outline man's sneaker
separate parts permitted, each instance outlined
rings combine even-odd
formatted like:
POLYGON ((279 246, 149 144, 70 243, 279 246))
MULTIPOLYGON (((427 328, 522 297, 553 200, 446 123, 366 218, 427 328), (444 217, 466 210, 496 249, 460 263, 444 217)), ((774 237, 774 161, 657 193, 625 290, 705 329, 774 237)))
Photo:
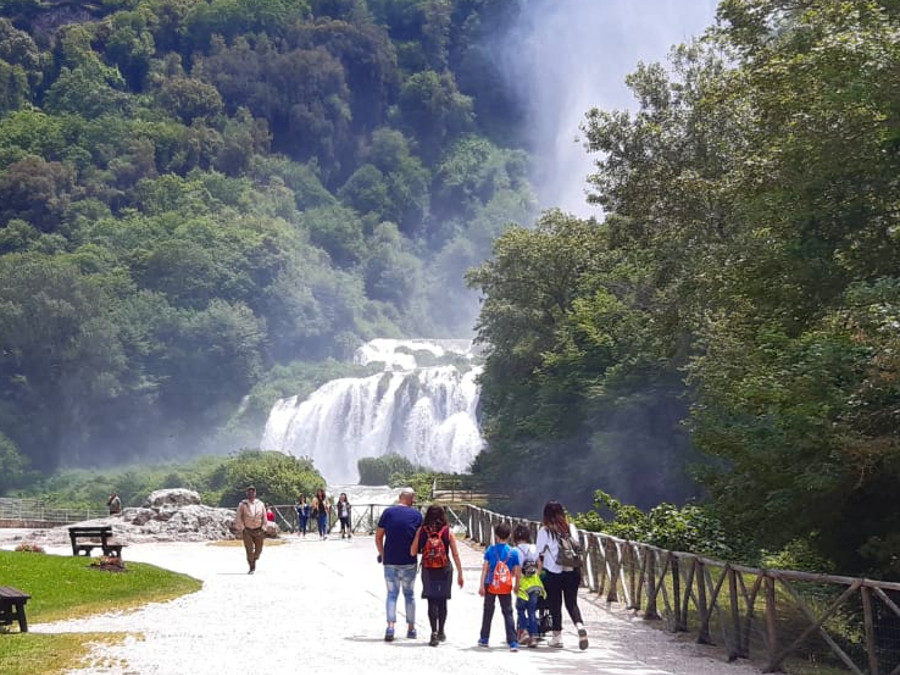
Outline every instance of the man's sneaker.
POLYGON ((582 650, 586 650, 588 647, 588 641, 586 628, 582 627, 578 629, 579 643, 579 648, 582 650))
POLYGON ((394 637, 394 628, 392 627, 388 627, 385 631, 384 639, 387 643, 393 641, 394 637))
POLYGON ((488 639, 484 638, 480 638, 477 643, 479 647, 486 648, 490 647, 489 646, 488 639))
POLYGON ((438 640, 441 642, 445 642, 446 640, 446 634, 442 630, 437 633, 438 640))
POLYGON ((409 639, 416 639, 417 637, 417 633, 415 628, 413 627, 408 628, 408 629, 406 637, 409 639))
POLYGON ((509 646, 509 651, 512 652, 516 652, 519 650, 519 646, 518 642, 513 641, 515 642, 510 643, 509 646))
POLYGON ((436 632, 432 632, 430 637, 429 646, 435 647, 438 646, 439 642, 438 634, 436 632))

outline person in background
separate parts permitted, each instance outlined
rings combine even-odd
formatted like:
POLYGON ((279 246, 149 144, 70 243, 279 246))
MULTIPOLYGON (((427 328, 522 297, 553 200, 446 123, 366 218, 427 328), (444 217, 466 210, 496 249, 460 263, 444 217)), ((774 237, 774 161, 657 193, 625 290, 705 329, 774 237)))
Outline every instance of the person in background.
POLYGON ((312 511, 317 521, 318 531, 321 540, 327 539, 328 522, 328 518, 331 507, 331 504, 328 499, 323 488, 318 488, 312 503, 312 511))
POLYGON ((542 526, 538 531, 536 547, 542 559, 542 565, 545 572, 545 584, 552 621, 551 647, 561 648, 562 613, 561 609, 564 597, 567 610, 577 630, 579 638, 579 648, 583 650, 588 648, 587 632, 577 602, 578 591, 580 584, 580 573, 579 569, 562 565, 558 562, 561 540, 578 541, 578 533, 574 526, 568 523, 562 505, 557 501, 548 501, 543 510, 542 526))
POLYGON ((414 640, 417 636, 415 625, 415 604, 414 587, 417 563, 417 557, 410 552, 413 540, 423 521, 421 513, 414 507, 415 493, 412 488, 406 487, 401 490, 398 504, 385 509, 379 520, 376 532, 375 541, 378 553, 377 560, 384 565, 384 574, 387 590, 386 608, 387 626, 383 639, 388 642, 394 639, 397 601, 401 587, 404 595, 407 625, 407 638, 414 640))
POLYGON ((299 500, 295 507, 298 519, 298 533, 305 537, 307 532, 310 510, 310 506, 307 502, 306 495, 300 495, 299 500))
POLYGON ((518 642, 532 648, 537 647, 537 641, 539 633, 537 618, 537 607, 539 599, 546 598, 546 592, 540 578, 541 565, 536 546, 531 543, 531 533, 528 526, 520 523, 513 530, 513 541, 519 552, 522 564, 522 575, 516 599, 518 642))
POLYGON ((508 544, 512 530, 508 524, 501 522, 495 528, 496 543, 485 550, 479 589, 479 594, 485 598, 484 603, 481 632, 478 646, 488 647, 491 624, 495 607, 495 597, 499 602, 504 620, 506 637, 510 651, 514 652, 518 651, 518 646, 512 612, 512 595, 518 594, 521 575, 521 563, 518 550, 508 544))
POLYGON ((352 538, 351 506, 348 501, 347 494, 342 492, 339 497, 336 507, 341 529, 341 538, 352 538))
POLYGON ((275 523, 275 513, 274 508, 270 505, 266 510, 266 516, 267 522, 271 523, 275 523))
POLYGON ((113 491, 110 495, 107 502, 108 511, 110 516, 114 515, 118 515, 121 511, 122 507, 120 498, 117 492, 113 491))
POLYGON ((256 568, 256 564, 261 554, 265 535, 264 528, 266 521, 266 509, 262 501, 256 499, 256 490, 255 486, 249 486, 246 492, 247 498, 241 501, 237 509, 235 521, 235 530, 242 537, 249 566, 249 574, 253 574, 256 568))
POLYGON ((447 601, 451 598, 453 568, 449 559, 451 553, 457 572, 457 582, 460 588, 465 584, 456 539, 450 530, 444 507, 430 506, 426 512, 423 524, 416 532, 410 551, 413 556, 422 553, 422 597, 427 600, 429 621, 431 626, 430 646, 436 646, 447 639, 444 631, 447 614, 447 601))

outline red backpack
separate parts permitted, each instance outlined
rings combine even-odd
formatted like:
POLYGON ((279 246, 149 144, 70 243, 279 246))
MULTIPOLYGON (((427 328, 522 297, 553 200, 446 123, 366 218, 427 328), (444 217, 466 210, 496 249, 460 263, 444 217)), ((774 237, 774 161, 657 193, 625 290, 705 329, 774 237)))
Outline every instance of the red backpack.
POLYGON ((513 587, 512 574, 509 568, 508 563, 511 556, 511 549, 504 560, 498 559, 493 570, 491 582, 488 587, 488 592, 494 595, 507 595, 511 592, 513 587))
POLYGON ((423 550, 422 563, 423 568, 441 569, 448 565, 448 557, 447 548, 444 540, 445 535, 448 531, 448 526, 445 526, 439 530, 427 530, 427 539, 423 550))

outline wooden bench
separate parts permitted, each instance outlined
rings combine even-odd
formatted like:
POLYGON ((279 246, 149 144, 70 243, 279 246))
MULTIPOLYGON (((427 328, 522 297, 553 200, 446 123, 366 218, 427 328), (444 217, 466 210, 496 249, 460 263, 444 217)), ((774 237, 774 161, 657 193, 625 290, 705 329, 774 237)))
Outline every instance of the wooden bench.
POLYGON ((104 556, 121 557, 121 550, 124 545, 112 540, 112 526, 76 526, 68 528, 74 556, 84 554, 89 557, 93 549, 99 546, 102 550, 104 556), (78 543, 82 539, 87 539, 87 543, 78 543))
POLYGON ((15 588, 6 586, 0 586, 0 625, 8 625, 17 619, 21 633, 28 632, 25 609, 25 605, 31 596, 15 588))

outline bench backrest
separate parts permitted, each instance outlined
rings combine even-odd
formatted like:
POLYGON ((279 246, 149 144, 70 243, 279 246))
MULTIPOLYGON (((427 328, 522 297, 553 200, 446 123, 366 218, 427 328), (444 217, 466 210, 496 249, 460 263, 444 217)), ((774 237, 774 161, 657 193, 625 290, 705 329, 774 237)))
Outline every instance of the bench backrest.
POLYGON ((110 536, 112 535, 112 526, 97 526, 95 527, 72 527, 68 528, 69 533, 71 538, 81 537, 83 536, 87 537, 110 536))

